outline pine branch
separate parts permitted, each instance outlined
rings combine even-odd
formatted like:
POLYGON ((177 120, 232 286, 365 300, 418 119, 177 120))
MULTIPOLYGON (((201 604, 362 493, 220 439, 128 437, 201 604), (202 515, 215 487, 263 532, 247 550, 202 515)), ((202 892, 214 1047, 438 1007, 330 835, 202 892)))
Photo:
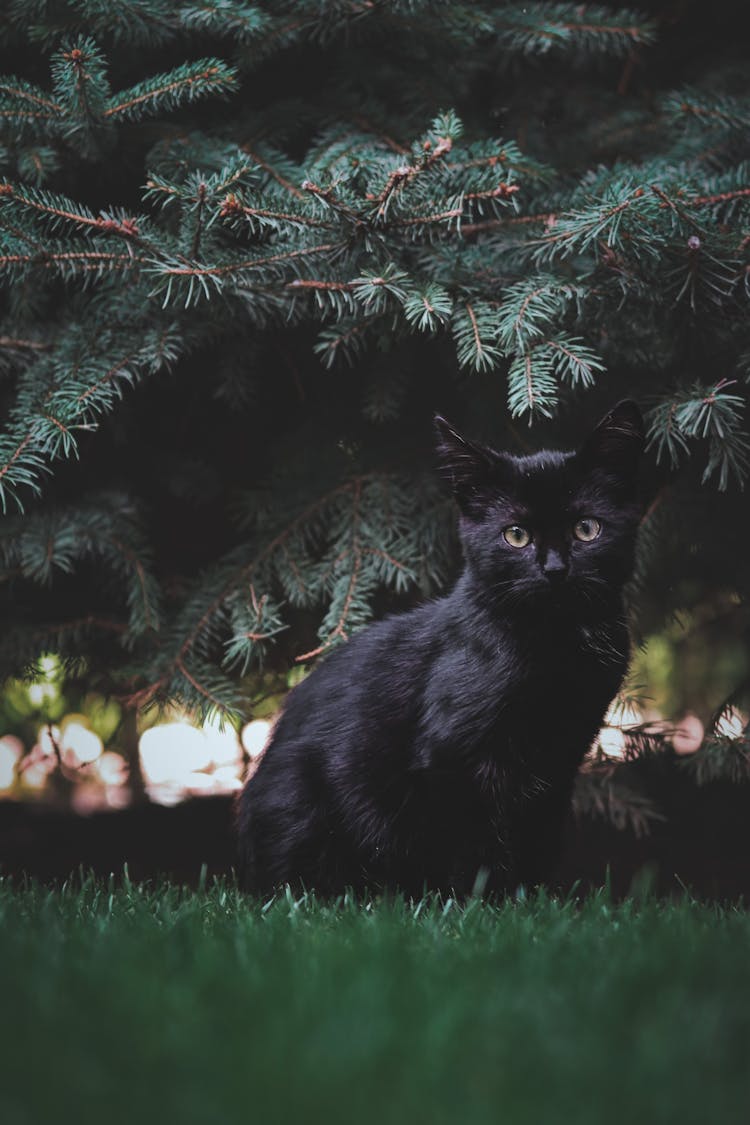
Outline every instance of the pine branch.
POLYGON ((127 629, 122 631, 122 642, 128 646, 142 633, 158 629, 160 622, 160 593, 150 570, 150 559, 136 510, 122 494, 111 493, 98 497, 91 497, 87 503, 69 507, 61 506, 49 513, 43 510, 7 522, 0 537, 0 558, 5 569, 18 572, 25 579, 43 585, 50 585, 57 572, 72 574, 80 562, 93 557, 111 568, 122 581, 129 612, 127 629))
POLYGON ((664 821, 665 817, 649 798, 616 779, 616 765, 606 763, 597 766, 593 765, 579 772, 576 779, 572 805, 576 817, 587 816, 607 821, 620 830, 630 829, 638 839, 649 835, 654 822, 664 821))
POLYGON ((604 365, 596 354, 579 339, 570 337, 557 337, 544 341, 544 346, 552 352, 552 359, 557 377, 568 382, 572 388, 588 388, 595 383, 595 373, 605 370, 604 365))
POLYGON ((289 223, 293 226, 329 229, 335 229, 335 224, 312 216, 290 212, 283 212, 245 205, 236 195, 230 193, 224 200, 220 213, 222 217, 234 217, 241 215, 251 220, 251 229, 262 230, 266 225, 272 229, 278 229, 279 224, 289 223))
POLYGON ((296 186, 270 163, 262 154, 260 150, 256 148, 252 148, 247 144, 242 144, 242 151, 246 152, 257 165, 262 168, 279 184, 291 194, 299 198, 303 198, 304 194, 302 190, 296 186))
POLYGON ((257 7, 241 3, 229 3, 225 0, 214 0, 210 2, 203 1, 198 5, 188 5, 179 12, 179 21, 186 28, 230 37, 238 45, 244 46, 262 38, 269 32, 273 25, 271 16, 257 7))
POLYGON ((21 107, 31 106, 35 109, 42 108, 49 111, 52 117, 62 114, 62 106, 48 97, 43 91, 24 80, 13 77, 0 80, 0 102, 6 109, 15 102, 21 107))
MULTIPOLYGON (((320 358, 324 366, 329 369, 339 360, 352 366, 361 355, 366 345, 368 335, 374 325, 381 322, 381 316, 377 315, 362 321, 351 317, 338 319, 334 325, 322 330, 314 347, 314 351, 320 358)), ((307 285, 313 284, 307 281, 307 285)))
POLYGON ((427 332, 433 332, 444 325, 449 321, 453 308, 453 302, 449 293, 441 286, 434 283, 429 283, 418 291, 407 294, 403 307, 405 316, 408 322, 420 331, 427 332))
POLYGON ((580 301, 584 291, 551 275, 540 275, 507 287, 497 320, 498 338, 502 347, 507 351, 523 348, 539 340, 553 323, 561 318, 572 300, 580 301))
POLYGON ((67 221, 83 227, 97 227, 100 223, 86 207, 78 205, 64 196, 54 196, 47 192, 7 182, 0 184, 0 197, 4 205, 11 202, 39 213, 49 220, 49 230, 54 231, 67 221))
POLYGON ((615 23, 611 10, 588 4, 584 7, 571 3, 531 3, 520 8, 515 5, 497 14, 494 20, 502 45, 511 50, 533 55, 545 55, 553 51, 575 51, 596 54, 612 54, 619 57, 627 56, 635 45, 647 46, 656 41, 656 24, 638 13, 620 9, 615 23))
POLYGON ((719 479, 719 489, 726 490, 731 476, 743 482, 750 467, 750 445, 741 422, 745 404, 744 398, 729 391, 732 381, 722 380, 709 389, 696 386, 678 392, 674 399, 654 408, 649 415, 649 447, 656 450, 657 460, 662 461, 667 457, 675 467, 689 450, 691 441, 696 439, 708 443, 708 456, 703 478, 704 482, 716 473, 719 479))
POLYGON ((186 308, 201 298, 209 299, 213 291, 220 292, 225 279, 236 279, 241 282, 248 276, 285 264, 319 257, 345 249, 345 243, 323 243, 312 246, 254 258, 242 257, 212 265, 165 260, 153 263, 150 272, 157 278, 153 293, 163 293, 163 307, 175 299, 183 303, 186 308))
POLYGON ((745 734, 739 738, 716 736, 708 736, 699 749, 684 760, 684 768, 695 777, 697 784, 702 785, 717 781, 728 781, 734 784, 750 782, 750 738, 745 734))
POLYGON ((512 417, 540 415, 552 417, 558 401, 558 386, 555 377, 555 367, 549 351, 545 346, 537 348, 531 348, 515 355, 508 372, 508 406, 512 417))
POLYGON ((475 301, 458 307, 453 314, 451 325, 456 346, 458 362, 461 367, 469 367, 478 373, 496 367, 503 354, 498 344, 498 330, 495 310, 484 303, 475 301))
POLYGON ((26 267, 39 268, 57 273, 66 279, 78 276, 94 275, 99 276, 115 272, 135 270, 139 265, 147 264, 149 259, 126 253, 99 252, 86 249, 77 251, 48 251, 33 253, 0 255, 0 272, 5 271, 11 278, 15 277, 19 269, 26 267))
POLYGON ((121 121, 138 121, 149 115, 175 109, 203 97, 229 94, 237 88, 237 70, 214 58, 204 58, 177 68, 167 73, 155 76, 111 97, 101 114, 106 120, 121 121))
POLYGON ((14 351, 44 351, 50 349, 53 345, 49 342, 27 339, 22 339, 6 336, 0 336, 0 349, 8 349, 14 351))
MULTIPOLYGON (((250 543, 230 555, 212 574, 204 575, 194 595, 174 625, 164 649, 175 653, 155 666, 149 699, 159 694, 186 662, 200 660, 208 667, 213 655, 223 652, 223 666, 245 671, 262 660, 268 643, 284 628, 280 606, 269 590, 280 585, 291 604, 309 607, 325 601, 328 607, 320 629, 321 645, 298 659, 311 660, 370 619, 372 598, 380 584, 404 591, 414 580, 414 570, 399 554, 403 551, 412 559, 425 550, 424 541, 414 533, 411 491, 384 473, 354 477, 335 486, 298 512, 260 546, 250 543), (386 533, 383 539, 382 512, 387 512, 386 533), (373 518, 379 512, 381 521, 376 534, 373 518)), ((433 550, 433 557, 437 562, 441 552, 433 550)))
POLYGON ((6 128, 12 126, 18 129, 20 137, 32 133, 44 133, 64 119, 64 108, 56 101, 48 96, 46 92, 23 79, 10 76, 0 80, 0 123, 4 123, 6 128))
POLYGON ((750 101, 746 98, 736 98, 726 95, 709 94, 697 89, 685 89, 668 94, 662 104, 662 110, 674 124, 695 125, 703 130, 721 128, 733 131, 744 131, 750 127, 750 101))
POLYGON ((78 135, 88 149, 93 142, 93 134, 100 122, 110 92, 105 60, 94 41, 84 35, 64 42, 60 50, 53 55, 52 63, 53 89, 65 116, 65 134, 70 138, 78 135))
POLYGON ((124 386, 131 386, 145 374, 152 373, 174 362, 178 352, 178 338, 172 323, 144 333, 139 346, 114 360, 106 354, 86 356, 86 362, 70 370, 66 366, 64 349, 59 346, 53 360, 57 367, 57 373, 47 371, 45 380, 39 385, 34 370, 29 375, 30 393, 16 404, 15 415, 6 433, 0 436, 0 503, 6 512, 10 499, 23 511, 20 490, 28 489, 39 495, 41 474, 49 471, 50 461, 59 456, 70 457, 77 453, 75 431, 95 429, 99 415, 108 411, 121 399, 124 386))

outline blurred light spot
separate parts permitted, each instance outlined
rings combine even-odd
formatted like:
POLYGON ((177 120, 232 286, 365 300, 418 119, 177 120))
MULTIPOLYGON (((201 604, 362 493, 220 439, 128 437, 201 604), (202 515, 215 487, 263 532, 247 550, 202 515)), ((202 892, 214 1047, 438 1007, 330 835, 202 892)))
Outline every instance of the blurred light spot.
POLYGON ((40 728, 38 734, 38 745, 43 755, 56 756, 55 745, 59 746, 60 734, 61 734, 59 726, 49 726, 45 725, 40 728))
POLYGON ((190 774, 187 779, 187 787, 190 792, 196 794, 215 790, 216 786, 213 776, 204 772, 198 771, 190 774))
MULTIPOLYGON (((55 763, 50 757, 40 757, 36 760, 31 760, 29 765, 24 769, 22 775, 24 784, 30 788, 35 789, 43 788, 46 783, 49 773, 54 769, 55 763)), ((37 748, 32 748, 32 755, 37 748)))
POLYGON ((103 745, 99 736, 79 722, 72 721, 66 724, 60 740, 60 749, 64 752, 66 763, 74 767, 96 761, 102 753, 103 745))
POLYGON ((60 694, 60 661, 57 656, 49 654, 41 657, 38 663, 39 673, 39 678, 33 682, 24 686, 30 703, 35 707, 43 708, 46 703, 53 703, 59 700, 60 694))
POLYGON ((112 751, 106 751, 101 755, 96 764, 96 771, 101 781, 107 786, 120 786, 126 782, 128 774, 127 765, 122 755, 112 751))
POLYGON ((264 750, 270 739, 273 727, 272 723, 267 720, 258 719, 250 722, 243 728, 241 735, 242 746, 251 758, 255 758, 264 750))
POLYGON ((53 683, 43 683, 37 682, 29 685, 27 690, 30 702, 36 707, 42 707, 47 703, 51 703, 57 700, 59 693, 59 689, 57 685, 53 683))
POLYGON ((625 757, 627 746, 627 728, 631 726, 638 726, 643 720, 642 715, 632 704, 620 699, 615 699, 610 706, 605 717, 605 724, 600 731, 597 741, 598 746, 608 757, 621 759, 625 757))
POLYGON ((99 811, 106 806, 106 801, 100 788, 84 784, 77 784, 71 795, 71 804, 74 811, 80 815, 87 815, 99 811))
POLYGON ((107 786, 105 790, 105 797, 106 805, 110 808, 117 809, 125 808, 130 802, 130 794, 127 788, 123 786, 107 786))
POLYGON ((643 721, 643 717, 639 709, 626 700, 615 698, 611 704, 605 717, 605 723, 610 726, 615 726, 621 728, 631 725, 638 725, 643 721))
POLYGON ((188 723, 180 721, 153 727, 145 731, 140 739, 139 747, 141 764, 145 779, 152 784, 182 781, 192 772, 205 768, 211 761, 210 749, 201 731, 188 723))
POLYGON ((187 792, 183 786, 164 784, 159 785, 152 785, 146 786, 146 790, 149 797, 154 803, 170 807, 176 805, 186 798, 187 792))
POLYGON ((229 724, 225 723, 223 729, 218 719, 206 720, 203 726, 202 731, 211 755, 211 761, 215 767, 232 765, 241 762, 242 756, 242 750, 236 729, 229 724))
POLYGON ((172 805, 189 796, 229 793, 241 786, 240 775, 243 765, 242 749, 237 732, 229 723, 222 728, 218 721, 207 721, 200 729, 185 721, 177 721, 150 728, 141 737, 139 746, 142 769, 149 798, 158 803, 172 805))
POLYGON ((602 751, 608 756, 614 758, 624 758, 626 746, 626 737, 621 729, 614 727, 609 727, 601 729, 598 740, 598 743, 602 751))
POLYGON ((730 739, 737 739, 741 738, 748 721, 747 716, 743 715, 738 709, 731 707, 721 717, 716 725, 716 733, 718 736, 730 739))
POLYGON ((673 748, 678 755, 687 755, 693 753, 699 749, 702 743, 704 735, 704 726, 700 719, 694 714, 687 714, 676 724, 672 737, 673 748))
POLYGON ((0 739, 0 789, 8 789, 14 784, 16 776, 16 765, 23 752, 23 744, 16 736, 6 735, 0 739))
POLYGON ((56 701, 59 697, 60 689, 58 678, 60 668, 59 659, 52 655, 45 655, 39 661, 39 667, 41 675, 40 679, 28 685, 27 691, 30 702, 36 707, 43 707, 45 703, 56 701))
POLYGON ((240 789, 242 786, 242 781, 239 775, 237 766, 221 766, 215 770, 213 775, 216 780, 223 788, 231 790, 240 789))

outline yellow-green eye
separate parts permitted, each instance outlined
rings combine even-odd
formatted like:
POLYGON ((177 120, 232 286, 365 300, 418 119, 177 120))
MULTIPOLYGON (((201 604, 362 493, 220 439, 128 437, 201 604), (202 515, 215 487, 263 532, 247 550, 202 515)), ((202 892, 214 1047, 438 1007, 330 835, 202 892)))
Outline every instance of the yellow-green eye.
POLYGON ((601 522, 592 516, 578 520, 573 528, 573 533, 578 540, 585 542, 590 542, 596 539, 599 535, 601 531, 601 522))
POLYGON ((504 538, 509 545, 516 548, 522 548, 528 545, 531 541, 531 535, 529 531, 522 527, 514 525, 505 528, 502 533, 504 538))

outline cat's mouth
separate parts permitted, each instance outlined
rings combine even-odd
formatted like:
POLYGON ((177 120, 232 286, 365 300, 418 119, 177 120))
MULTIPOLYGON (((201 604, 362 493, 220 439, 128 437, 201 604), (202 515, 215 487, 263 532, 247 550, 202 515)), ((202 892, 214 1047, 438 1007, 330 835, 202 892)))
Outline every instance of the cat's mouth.
POLYGON ((568 572, 564 576, 551 580, 545 576, 500 582, 495 585, 492 592, 499 608, 507 612, 524 609, 530 611, 577 613, 584 618, 597 614, 608 606, 608 590, 605 583, 593 576, 572 575, 568 572))
POLYGON ((547 607, 565 604, 575 598, 573 582, 568 579, 556 580, 552 583, 546 578, 540 577, 499 584, 495 589, 496 596, 502 606, 509 609, 521 605, 531 606, 542 604, 547 607))
POLYGON ((508 606, 524 604, 531 606, 538 605, 548 609, 588 609, 602 608, 606 601, 606 585, 594 577, 580 576, 571 576, 569 573, 551 580, 547 577, 520 582, 500 600, 507 602, 508 606))
POLYGON ((572 602, 576 600, 576 593, 574 585, 565 579, 557 579, 551 582, 548 580, 541 584, 540 593, 545 603, 554 607, 561 606, 569 606, 572 602))

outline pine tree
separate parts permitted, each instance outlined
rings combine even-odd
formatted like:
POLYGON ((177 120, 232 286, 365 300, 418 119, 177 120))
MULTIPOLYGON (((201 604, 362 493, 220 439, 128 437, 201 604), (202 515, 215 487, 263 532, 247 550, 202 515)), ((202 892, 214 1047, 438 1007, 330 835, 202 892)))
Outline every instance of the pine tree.
MULTIPOLYGON (((438 408, 476 436, 517 451, 573 441, 620 396, 632 395, 647 409, 650 455, 661 485, 645 523, 631 609, 640 636, 661 629, 676 615, 723 617, 736 637, 735 681, 716 707, 716 724, 693 766, 703 776, 747 776, 749 733, 727 745, 718 721, 747 688, 747 553, 750 531, 742 488, 750 462, 746 414, 750 336, 747 313, 750 235, 750 106, 731 5, 714 7, 711 27, 701 6, 535 3, 456 4, 432 0, 169 3, 164 0, 13 0, 2 25, 6 61, 0 81, 0 263, 3 279, 0 355, 4 425, 0 439, 1 675, 31 675, 43 653, 57 652, 71 673, 135 708, 177 701, 196 711, 248 715, 263 670, 307 666, 378 613, 440 589, 456 566, 450 502, 433 479, 430 416, 438 408)), ((649 732, 634 731, 633 752, 643 752, 649 732)))

